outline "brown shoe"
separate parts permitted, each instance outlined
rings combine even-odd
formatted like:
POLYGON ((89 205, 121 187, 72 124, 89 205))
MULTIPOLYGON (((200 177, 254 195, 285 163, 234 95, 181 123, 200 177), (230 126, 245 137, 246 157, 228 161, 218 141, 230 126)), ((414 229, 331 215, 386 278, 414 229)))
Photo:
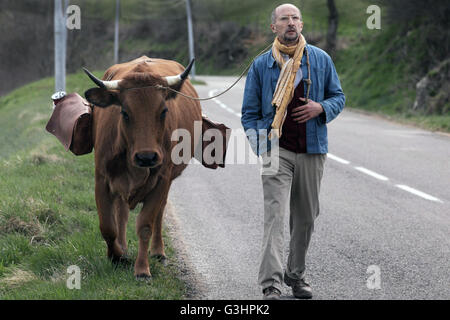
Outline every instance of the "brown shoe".
POLYGON ((269 287, 263 290, 263 300, 280 300, 281 292, 281 291, 276 288, 272 286, 269 287))
POLYGON ((295 297, 299 299, 311 299, 312 297, 312 290, 309 284, 308 284, 302 279, 299 280, 290 278, 285 272, 284 276, 284 280, 285 284, 292 288, 292 292, 294 296, 295 297))

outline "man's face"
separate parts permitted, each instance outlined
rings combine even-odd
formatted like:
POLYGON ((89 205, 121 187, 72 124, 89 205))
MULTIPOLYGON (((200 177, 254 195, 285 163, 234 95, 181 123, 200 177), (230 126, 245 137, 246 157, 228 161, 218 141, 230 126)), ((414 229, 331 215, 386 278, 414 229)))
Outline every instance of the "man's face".
POLYGON ((276 8, 276 16, 275 23, 271 24, 272 31, 276 34, 278 38, 281 43, 286 45, 295 44, 299 37, 303 27, 303 23, 301 19, 299 10, 295 7, 290 5, 284 5, 276 8))

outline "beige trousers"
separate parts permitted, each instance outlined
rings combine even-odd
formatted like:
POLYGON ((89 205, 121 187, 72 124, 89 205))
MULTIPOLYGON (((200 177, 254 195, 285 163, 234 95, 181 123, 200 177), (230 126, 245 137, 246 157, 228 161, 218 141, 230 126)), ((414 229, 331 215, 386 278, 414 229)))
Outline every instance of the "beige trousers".
MULTIPOLYGON (((279 147, 278 168, 271 174, 261 174, 264 196, 264 232, 258 283, 264 289, 272 285, 281 290, 281 284, 283 280, 284 222, 284 215, 286 211, 286 205, 290 196, 289 204, 290 218, 289 222, 290 234, 289 254, 286 268, 286 272, 289 277, 295 279, 300 279, 304 277, 305 269, 305 259, 307 251, 314 228, 314 222, 319 214, 319 196, 320 184, 322 177, 326 154, 311 154, 295 153, 279 147)), ((262 157, 264 162, 270 161, 270 153, 262 157)))

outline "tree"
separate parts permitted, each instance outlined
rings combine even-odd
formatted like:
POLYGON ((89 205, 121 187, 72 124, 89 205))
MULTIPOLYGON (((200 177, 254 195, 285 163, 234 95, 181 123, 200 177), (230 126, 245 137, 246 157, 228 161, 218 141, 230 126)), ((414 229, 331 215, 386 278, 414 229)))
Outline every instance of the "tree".
POLYGON ((328 0, 327 3, 329 12, 328 23, 328 28, 326 42, 326 46, 325 50, 329 53, 331 57, 335 57, 337 39, 338 21, 338 13, 334 0, 328 0))

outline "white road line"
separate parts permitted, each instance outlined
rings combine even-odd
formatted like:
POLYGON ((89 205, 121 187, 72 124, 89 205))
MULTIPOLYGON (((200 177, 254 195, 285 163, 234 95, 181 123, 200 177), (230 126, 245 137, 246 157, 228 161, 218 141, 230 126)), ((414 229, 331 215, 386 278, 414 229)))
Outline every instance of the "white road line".
MULTIPOLYGON (((395 185, 399 188, 425 199, 442 203, 444 202, 437 198, 425 193, 405 185, 395 185)), ((363 167, 353 167, 357 170, 375 178, 384 181, 388 181, 389 178, 370 170, 363 167)), ((240 118, 241 118, 242 114, 237 112, 230 108, 225 104, 216 98, 212 99, 212 100, 225 110, 231 113, 240 118)), ((331 159, 340 163, 348 165, 350 161, 341 158, 332 154, 328 153, 327 156, 331 159)), ((208 92, 209 97, 214 96, 219 89, 213 89, 208 92)))
POLYGON ((349 164, 350 162, 346 160, 336 156, 332 154, 328 153, 327 156, 328 157, 331 159, 344 164, 349 164))
MULTIPOLYGON (((241 117, 241 113, 237 112, 230 108, 225 104, 216 98, 212 99, 215 103, 216 103, 221 107, 227 111, 240 118, 241 117)), ((213 89, 208 92, 209 97, 213 97, 218 90, 217 89, 213 89)))
POLYGON ((373 177, 380 180, 384 181, 388 181, 389 179, 386 177, 370 170, 363 167, 355 167, 355 169, 373 177))
POLYGON ((444 202, 439 199, 430 195, 415 189, 405 185, 395 185, 399 188, 406 191, 423 198, 428 200, 442 203, 444 202))

